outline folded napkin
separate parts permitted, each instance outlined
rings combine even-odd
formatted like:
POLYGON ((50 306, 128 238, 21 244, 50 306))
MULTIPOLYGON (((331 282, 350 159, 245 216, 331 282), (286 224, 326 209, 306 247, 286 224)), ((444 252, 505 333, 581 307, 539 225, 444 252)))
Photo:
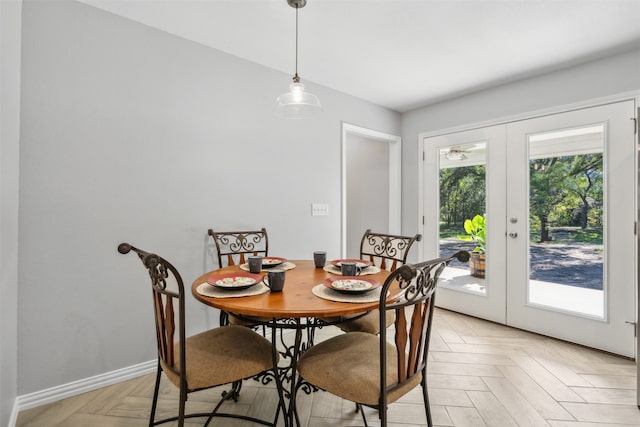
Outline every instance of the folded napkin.
MULTIPOLYGON (((294 268, 297 266, 292 262, 288 261, 284 261, 284 262, 276 266, 275 266, 268 268, 262 268, 261 272, 266 272, 272 269, 280 269, 289 270, 294 268)), ((248 263, 240 264, 240 268, 245 271, 249 271, 248 263)))
POLYGON ((383 287, 379 287, 368 292, 362 293, 347 294, 336 291, 327 287, 323 284, 319 284, 312 288, 312 293, 318 297, 324 299, 338 302, 359 303, 367 303, 379 301, 381 291, 383 287))
POLYGON ((259 283, 246 289, 236 290, 220 289, 206 282, 205 282, 197 286, 196 291, 200 294, 204 296, 219 298, 223 298, 240 297, 257 295, 269 292, 269 288, 262 283, 259 283))
MULTIPOLYGON (((361 270, 360 275, 365 275, 376 274, 380 272, 381 270, 379 267, 375 266, 370 266, 361 270)), ((323 269, 328 272, 333 274, 340 275, 342 274, 340 267, 338 267, 332 264, 327 264, 323 269)))

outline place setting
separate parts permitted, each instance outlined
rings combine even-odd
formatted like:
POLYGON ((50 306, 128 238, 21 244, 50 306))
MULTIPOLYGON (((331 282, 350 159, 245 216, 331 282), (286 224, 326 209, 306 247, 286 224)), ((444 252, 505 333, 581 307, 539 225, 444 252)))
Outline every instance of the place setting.
POLYGON ((331 261, 325 265, 323 269, 329 273, 344 276, 359 276, 379 273, 381 271, 379 267, 375 266, 372 261, 360 259, 337 259, 331 261))
POLYGON ((259 295, 270 291, 269 287, 264 283, 263 276, 259 274, 246 273, 242 272, 219 274, 208 277, 206 282, 199 285, 195 290, 200 294, 205 296, 219 298, 239 297, 259 295))
POLYGON ((339 302, 362 303, 379 301, 381 289, 381 283, 374 279, 357 276, 342 276, 334 278, 328 278, 313 288, 312 293, 316 296, 325 299, 339 302))
POLYGON ((247 262, 240 265, 240 268, 245 271, 256 274, 262 272, 270 270, 268 269, 276 268, 284 270, 289 270, 294 268, 297 266, 292 262, 280 257, 258 256, 249 256, 247 262))
POLYGON ((199 285, 195 290, 201 295, 218 298, 243 297, 248 296, 259 295, 268 292, 282 292, 285 281, 285 270, 281 268, 271 268, 264 274, 246 273, 242 272, 219 274, 207 278, 207 281, 199 285))

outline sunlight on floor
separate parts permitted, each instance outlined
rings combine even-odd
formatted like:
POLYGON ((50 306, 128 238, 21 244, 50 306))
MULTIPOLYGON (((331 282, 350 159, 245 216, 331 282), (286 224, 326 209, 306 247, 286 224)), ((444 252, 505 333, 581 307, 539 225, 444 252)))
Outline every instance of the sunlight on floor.
POLYGON ((451 267, 447 267, 441 274, 438 286, 460 291, 486 296, 486 290, 485 279, 481 278, 477 278, 469 275, 469 270, 451 267))
POLYGON ((530 280, 529 295, 529 302, 533 304, 544 306, 601 318, 604 318, 604 291, 600 290, 584 288, 534 280, 530 280))
MULTIPOLYGON (((535 280, 530 280, 529 293, 529 303, 553 309, 577 313, 600 318, 604 318, 604 291, 535 280)), ((484 279, 470 276, 468 270, 448 266, 443 272, 440 279, 439 286, 463 292, 486 296, 487 292, 487 285, 484 279)))

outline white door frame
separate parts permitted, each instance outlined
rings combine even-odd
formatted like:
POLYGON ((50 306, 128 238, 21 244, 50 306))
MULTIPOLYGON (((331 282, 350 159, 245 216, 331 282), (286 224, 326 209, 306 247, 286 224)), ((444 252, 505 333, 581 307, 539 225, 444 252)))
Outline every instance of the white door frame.
POLYGON ((347 172, 346 143, 349 135, 355 135, 373 139, 389 143, 389 233, 394 234, 400 234, 401 230, 401 137, 342 122, 341 161, 341 256, 346 258, 347 235, 346 231, 347 223, 347 172))

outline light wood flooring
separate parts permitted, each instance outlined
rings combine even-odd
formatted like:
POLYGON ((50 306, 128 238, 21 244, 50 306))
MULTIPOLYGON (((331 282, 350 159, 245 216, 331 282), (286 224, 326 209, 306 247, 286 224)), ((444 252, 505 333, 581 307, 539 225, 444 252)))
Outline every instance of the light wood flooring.
MULTIPOLYGON (((552 426, 557 427, 640 426, 640 410, 636 405, 636 370, 634 361, 444 310, 436 310, 430 351, 429 386, 433 418, 436 426, 552 426)), ((17 427, 138 427, 147 426, 155 375, 148 375, 23 412, 18 415, 17 427)), ((324 392, 299 397, 299 410, 303 427, 342 427, 363 425, 359 414, 354 414, 354 405, 324 392)), ((246 380, 239 401, 224 403, 227 410, 252 414, 271 414, 275 405, 275 389, 246 380)), ((426 421, 419 387, 390 407, 390 427, 426 426, 426 421)), ((167 381, 163 381, 158 413, 161 417, 176 410, 177 390, 167 381)), ((221 388, 190 394, 188 409, 209 410, 212 401, 220 395, 221 388)), ((244 426, 248 424, 225 419, 217 419, 212 426, 244 426)), ((316 341, 340 332, 334 327, 321 329, 316 341)), ((370 425, 379 425, 375 411, 366 408, 370 425)), ((186 424, 190 427, 203 424, 203 419, 192 419, 186 424)))

